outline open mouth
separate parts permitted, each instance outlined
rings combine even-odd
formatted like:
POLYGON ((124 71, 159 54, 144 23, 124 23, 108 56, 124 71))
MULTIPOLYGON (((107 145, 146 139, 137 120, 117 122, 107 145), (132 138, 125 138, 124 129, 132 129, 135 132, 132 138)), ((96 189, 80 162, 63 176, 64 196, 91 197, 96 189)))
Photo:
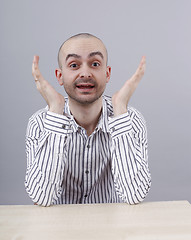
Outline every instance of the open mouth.
POLYGON ((95 87, 93 84, 85 83, 79 83, 81 84, 77 84, 76 87, 80 89, 91 89, 95 87))

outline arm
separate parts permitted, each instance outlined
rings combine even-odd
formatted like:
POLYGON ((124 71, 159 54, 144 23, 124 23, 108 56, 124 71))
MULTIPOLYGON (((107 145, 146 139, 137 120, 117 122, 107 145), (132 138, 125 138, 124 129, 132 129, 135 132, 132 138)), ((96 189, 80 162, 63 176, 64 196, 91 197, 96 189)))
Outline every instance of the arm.
POLYGON ((64 169, 64 149, 66 144, 66 140, 67 130, 62 128, 62 124, 69 125, 67 118, 65 116, 56 114, 43 109, 31 117, 28 124, 26 135, 26 143, 27 165, 26 175, 25 182, 25 187, 27 192, 29 196, 33 201, 39 205, 48 206, 58 199, 61 193, 62 177, 64 169), (53 128, 52 123, 54 123, 54 127, 53 128))
POLYGON ((147 136, 147 132, 145 122, 143 118, 139 112, 132 108, 128 108, 128 104, 130 99, 138 85, 141 79, 144 74, 146 62, 145 61, 145 57, 142 57, 140 64, 135 73, 130 79, 126 81, 124 85, 119 91, 114 94, 112 98, 112 102, 114 113, 114 118, 110 120, 109 124, 111 129, 112 149, 112 170, 114 175, 114 179, 116 190, 121 199, 125 202, 127 202, 130 204, 134 204, 140 202, 144 199, 148 192, 150 188, 151 184, 151 178, 148 166, 147 136))
POLYGON ((125 202, 131 204, 135 204, 143 201, 147 194, 150 188, 151 184, 151 178, 149 170, 148 165, 147 132, 144 119, 135 109, 129 108, 127 113, 114 118, 110 120, 109 125, 111 130, 112 148, 112 169, 114 180, 115 187, 119 197, 125 202))
POLYGON ((30 198, 35 202, 40 205, 46 206, 52 204, 54 200, 58 199, 61 189, 61 181, 64 167, 63 154, 65 143, 65 138, 68 130, 62 128, 62 124, 69 125, 68 120, 63 114, 65 101, 63 96, 55 91, 55 90, 43 77, 40 72, 38 65, 39 57, 35 55, 33 62, 32 69, 32 73, 35 80, 36 86, 39 91, 48 104, 49 111, 45 110, 40 111, 31 117, 28 124, 26 136, 27 167, 25 184, 26 190, 30 198))

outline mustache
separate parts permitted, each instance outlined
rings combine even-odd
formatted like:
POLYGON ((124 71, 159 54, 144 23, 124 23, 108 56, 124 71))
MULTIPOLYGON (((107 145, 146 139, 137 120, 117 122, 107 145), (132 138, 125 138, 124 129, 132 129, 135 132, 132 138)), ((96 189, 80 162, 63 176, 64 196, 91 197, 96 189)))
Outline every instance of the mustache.
POLYGON ((74 84, 76 87, 78 84, 82 84, 82 83, 86 84, 90 83, 88 84, 93 84, 95 87, 97 85, 96 81, 90 78, 86 79, 77 79, 74 84))

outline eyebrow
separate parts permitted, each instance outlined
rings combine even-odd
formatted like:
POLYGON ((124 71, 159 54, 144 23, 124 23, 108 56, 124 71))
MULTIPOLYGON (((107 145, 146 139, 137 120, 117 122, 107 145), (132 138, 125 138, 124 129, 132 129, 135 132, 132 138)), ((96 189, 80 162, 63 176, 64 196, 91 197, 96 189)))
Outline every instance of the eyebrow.
POLYGON ((81 56, 76 54, 68 54, 65 61, 66 61, 71 57, 77 58, 81 58, 81 56))
POLYGON ((99 51, 95 52, 93 52, 89 54, 89 57, 92 57, 97 55, 101 56, 102 59, 104 59, 103 54, 99 51))
MULTIPOLYGON (((95 51, 97 52, 92 52, 87 56, 90 58, 94 56, 98 55, 103 59, 104 59, 103 54, 99 51, 95 51)), ((73 53, 72 54, 68 54, 66 57, 66 61, 65 59, 66 62, 70 57, 76 58, 80 59, 78 58, 81 58, 81 56, 77 54, 73 53)))

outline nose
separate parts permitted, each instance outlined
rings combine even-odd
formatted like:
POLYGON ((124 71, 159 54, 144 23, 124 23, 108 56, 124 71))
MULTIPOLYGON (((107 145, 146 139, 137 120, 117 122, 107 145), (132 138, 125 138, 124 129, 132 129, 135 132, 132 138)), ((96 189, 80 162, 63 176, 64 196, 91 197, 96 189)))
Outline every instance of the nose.
POLYGON ((83 66, 81 69, 80 75, 79 73, 80 78, 91 78, 92 76, 92 74, 90 68, 87 66, 83 66))

